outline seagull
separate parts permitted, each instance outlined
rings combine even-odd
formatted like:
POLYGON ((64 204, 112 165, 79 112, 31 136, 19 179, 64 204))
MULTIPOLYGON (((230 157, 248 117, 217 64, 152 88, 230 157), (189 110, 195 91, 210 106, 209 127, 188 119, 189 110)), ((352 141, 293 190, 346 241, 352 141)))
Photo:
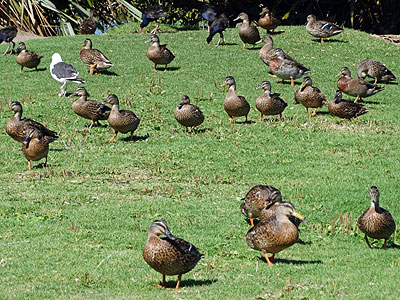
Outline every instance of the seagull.
POLYGON ((52 77, 59 82, 63 83, 59 96, 66 96, 66 92, 64 89, 68 82, 85 83, 84 79, 78 77, 79 73, 73 66, 62 61, 62 59, 59 53, 54 53, 52 56, 52 61, 50 65, 50 72, 52 77))

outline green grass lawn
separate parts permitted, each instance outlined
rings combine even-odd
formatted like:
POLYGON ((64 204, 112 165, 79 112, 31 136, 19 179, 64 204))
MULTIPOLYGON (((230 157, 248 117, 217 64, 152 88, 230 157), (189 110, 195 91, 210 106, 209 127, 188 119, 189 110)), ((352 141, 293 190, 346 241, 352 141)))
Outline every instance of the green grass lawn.
MULTIPOLYGON (((390 210, 395 220, 400 218, 399 104, 400 90, 397 84, 386 85, 383 91, 365 100, 370 112, 348 123, 329 114, 325 106, 313 119, 307 115, 302 105, 293 106, 293 89, 289 84, 281 85, 267 74, 268 69, 258 57, 258 50, 243 50, 237 29, 229 29, 224 36, 229 45, 216 48, 217 35, 209 46, 205 41, 208 32, 182 31, 161 34, 160 38, 176 55, 167 72, 152 72, 153 65, 146 57, 148 34, 125 33, 91 36, 93 47, 102 50, 115 65, 109 72, 90 77, 78 54, 85 36, 57 37, 27 41, 27 48, 44 55, 39 72, 27 70, 20 74, 14 56, 1 57, 0 118, 3 128, 12 115, 7 106, 12 101, 23 102, 24 116, 41 122, 59 133, 60 138, 50 145, 49 168, 34 168, 30 173, 20 145, 2 130, 0 134, 1 171, 0 204, 0 282, 2 299, 327 299, 398 299, 400 269, 399 230, 393 235, 386 251, 381 249, 383 241, 376 242, 375 249, 368 249, 361 233, 355 227, 357 218, 369 205, 368 189, 375 184, 381 191, 381 206, 390 210), (280 189, 285 200, 292 201, 308 222, 300 226, 302 244, 297 244, 277 254, 275 266, 269 267, 262 258, 262 253, 249 248, 244 239, 249 226, 239 209, 241 199, 254 184, 271 184, 280 189), (86 81, 85 86, 93 99, 103 102, 110 92, 119 96, 122 109, 133 110, 141 119, 134 143, 127 141, 128 135, 119 134, 116 143, 105 142, 114 132, 108 127, 87 129, 90 122, 75 115, 70 107, 74 99, 58 97, 61 84, 50 78, 49 67, 53 52, 59 52, 65 61, 74 65, 86 81), (183 275, 182 288, 177 292, 153 287, 163 277, 144 262, 142 252, 149 226, 155 219, 166 219, 172 233, 193 243, 207 256, 190 273, 183 275), (238 95, 244 95, 251 105, 250 124, 235 124, 231 127, 223 106, 226 90, 218 87, 229 74, 236 79, 238 95), (270 116, 260 123, 255 101, 261 91, 255 89, 264 80, 271 80, 273 92, 279 93, 288 102, 283 123, 270 116), (205 113, 205 121, 196 133, 190 135, 174 120, 173 111, 184 93, 205 113)), ((332 101, 336 88, 336 75, 342 66, 348 66, 355 77, 357 64, 366 57, 380 60, 400 78, 399 48, 361 32, 347 30, 329 43, 316 43, 303 27, 282 27, 285 33, 273 36, 275 44, 310 69, 313 81, 332 101)), ((177 277, 167 277, 172 288, 177 277)), ((70 94, 78 85, 71 84, 67 89, 70 94)), ((0 52, 5 50, 7 44, 1 44, 0 52)))

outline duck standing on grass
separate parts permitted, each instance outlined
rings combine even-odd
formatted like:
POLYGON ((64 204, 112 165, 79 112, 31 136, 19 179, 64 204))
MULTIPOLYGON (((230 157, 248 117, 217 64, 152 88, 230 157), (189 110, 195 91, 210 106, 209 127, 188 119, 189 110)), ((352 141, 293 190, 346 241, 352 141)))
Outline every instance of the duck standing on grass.
POLYGON ((256 26, 251 25, 249 19, 248 15, 246 13, 242 12, 233 21, 241 20, 242 24, 239 30, 239 36, 243 43, 243 51, 246 47, 246 43, 254 45, 253 46, 253 48, 255 44, 260 41, 260 37, 259 32, 256 26))
POLYGON ((269 67, 273 74, 282 79, 282 83, 284 83, 284 80, 291 80, 291 86, 294 86, 294 80, 301 77, 306 74, 310 72, 310 70, 299 63, 296 60, 286 57, 282 49, 276 48, 273 52, 268 55, 270 56, 269 67))
POLYGON ((262 121, 264 115, 279 115, 282 122, 282 113, 287 106, 287 104, 284 100, 280 98, 280 94, 276 93, 272 94, 271 91, 271 85, 269 81, 263 81, 260 86, 255 89, 263 89, 264 91, 256 100, 256 108, 260 111, 261 115, 259 121, 262 121))
POLYGON ((45 158, 44 166, 47 166, 47 158, 49 150, 49 144, 54 141, 59 137, 48 136, 50 135, 45 135, 41 132, 35 128, 30 128, 27 132, 26 138, 22 144, 22 151, 28 161, 28 170, 31 171, 31 161, 37 161, 45 158))
POLYGON ((181 96, 181 101, 177 107, 174 111, 174 115, 179 124, 189 128, 188 133, 191 133, 194 128, 194 127, 198 126, 202 124, 204 120, 204 116, 199 107, 190 103, 190 98, 186 95, 181 96))
POLYGON ((246 236, 246 243, 254 250, 262 251, 269 266, 273 266, 274 258, 275 254, 293 245, 298 241, 299 233, 297 228, 289 219, 290 215, 304 221, 304 217, 288 203, 283 202, 281 203, 276 203, 277 206, 276 211, 276 215, 270 218, 260 221, 256 226, 249 230, 246 236), (272 257, 268 257, 268 253, 272 253, 272 257))
POLYGON ((20 72, 22 72, 24 67, 29 68, 34 68, 37 72, 37 67, 40 63, 40 62, 43 57, 43 55, 39 55, 32 51, 28 50, 26 50, 26 46, 24 42, 20 42, 16 50, 17 53, 18 51, 18 54, 16 58, 16 62, 21 66, 20 72))
POLYGON ((323 102, 326 101, 326 96, 316 87, 312 87, 312 81, 310 77, 305 77, 302 84, 300 88, 294 90, 294 95, 295 101, 300 103, 305 106, 307 113, 309 108, 314 108, 314 110, 311 114, 311 116, 315 116, 318 108, 323 106, 323 102))
POLYGON ((340 118, 346 119, 351 120, 349 119, 355 118, 367 113, 369 111, 368 110, 364 108, 361 104, 346 100, 342 100, 342 92, 339 90, 337 90, 333 101, 332 102, 324 101, 323 100, 323 104, 327 106, 330 113, 340 118))
POLYGON ((306 31, 313 36, 321 39, 321 43, 322 43, 324 42, 324 38, 326 38, 339 34, 343 32, 343 28, 338 27, 338 26, 331 22, 320 20, 316 20, 315 16, 311 14, 307 18, 307 20, 306 31))
POLYGON ((217 47, 221 44, 222 45, 226 44, 225 43, 223 32, 229 25, 229 20, 225 13, 221 13, 215 20, 210 23, 209 28, 209 35, 206 39, 207 43, 209 44, 212 40, 215 34, 219 33, 220 37, 217 43, 216 47, 217 47))
POLYGON ((395 231, 396 227, 395 222, 389 211, 384 209, 379 206, 379 198, 380 194, 378 189, 376 186, 372 186, 369 193, 371 204, 369 208, 360 216, 356 224, 365 235, 365 240, 369 248, 372 248, 368 240, 368 237, 375 239, 384 239, 384 248, 386 251, 387 242, 390 237, 395 231))
POLYGON ((204 258, 204 255, 200 253, 194 245, 182 239, 176 237, 170 233, 167 223, 163 220, 155 220, 148 229, 148 237, 145 245, 143 249, 143 257, 147 264, 155 270, 163 275, 163 279, 161 285, 158 287, 166 287, 166 276, 178 275, 178 279, 175 290, 179 290, 182 275, 192 270, 196 266, 200 259, 204 258), (161 233, 165 235, 165 238, 160 238, 161 233))
POLYGON ((374 84, 370 83, 358 78, 352 78, 350 70, 346 67, 342 67, 340 71, 335 77, 343 76, 337 81, 337 87, 344 93, 351 96, 356 97, 355 103, 363 98, 371 96, 385 89, 383 87, 381 88, 374 84))
POLYGON ((104 70, 114 66, 111 62, 100 50, 92 48, 92 41, 89 39, 85 39, 84 43, 82 45, 83 47, 80 51, 79 55, 81 59, 84 64, 90 67, 90 75, 94 75, 93 74, 94 69, 97 75, 99 70, 104 70))
POLYGON ((72 109, 74 113, 83 118, 91 120, 91 125, 90 123, 89 129, 93 127, 95 122, 100 126, 99 120, 107 120, 110 114, 111 109, 107 106, 99 102, 92 100, 88 100, 87 98, 89 95, 87 91, 84 87, 79 87, 69 96, 71 97, 75 96, 79 96, 76 101, 74 101, 72 105, 72 109))
POLYGON ((64 90, 69 82, 80 83, 85 83, 84 79, 78 77, 79 73, 73 66, 62 61, 62 59, 59 53, 54 53, 52 56, 52 61, 50 65, 50 72, 52 77, 57 81, 63 83, 59 96, 66 96, 66 90, 64 90))
POLYGON ((247 117, 250 110, 250 104, 246 101, 245 97, 236 95, 236 84, 235 79, 231 76, 225 77, 224 83, 220 87, 230 86, 224 102, 224 108, 229 116, 230 125, 232 125, 233 117, 245 116, 245 123, 249 122, 248 121, 247 117))
POLYGON ((241 203, 240 209, 243 214, 250 219, 251 227, 254 227, 254 218, 258 218, 262 209, 276 202, 282 201, 282 196, 280 191, 272 186, 268 185, 256 185, 250 189, 243 200, 242 205, 241 203))
POLYGON ((23 109, 21 103, 17 101, 13 101, 10 105, 11 110, 14 112, 14 117, 10 119, 7 123, 5 127, 6 133, 18 142, 23 142, 26 138, 30 129, 36 129, 41 135, 48 136, 52 138, 57 139, 58 138, 57 133, 49 129, 40 123, 30 119, 26 118, 22 118, 23 109))
POLYGON ((119 102, 118 97, 114 94, 110 94, 107 98, 102 104, 111 104, 112 106, 111 111, 108 118, 108 122, 110 126, 114 129, 115 133, 112 138, 108 139, 107 141, 115 142, 115 139, 118 133, 118 132, 125 133, 131 132, 130 140, 133 141, 133 133, 137 128, 140 122, 140 120, 132 111, 128 110, 119 110, 119 102))
POLYGON ((156 68, 158 64, 165 65, 164 73, 167 69, 167 65, 172 62, 172 61, 175 57, 172 52, 168 49, 167 50, 166 44, 162 45, 160 45, 159 37, 157 36, 158 35, 152 34, 149 39, 144 43, 148 43, 152 42, 152 44, 145 55, 154 63, 154 67, 153 71, 156 72, 156 68))
POLYGON ((367 76, 368 77, 374 78, 374 84, 378 83, 376 82, 388 83, 389 81, 393 81, 397 80, 397 79, 391 71, 384 65, 378 61, 370 59, 367 58, 360 62, 360 63, 357 68, 358 79, 359 78, 364 80, 367 76))
POLYGON ((280 20, 273 15, 270 11, 268 7, 263 7, 259 18, 257 22, 258 26, 259 26, 267 30, 268 33, 272 33, 276 28, 276 27, 280 25, 280 20))

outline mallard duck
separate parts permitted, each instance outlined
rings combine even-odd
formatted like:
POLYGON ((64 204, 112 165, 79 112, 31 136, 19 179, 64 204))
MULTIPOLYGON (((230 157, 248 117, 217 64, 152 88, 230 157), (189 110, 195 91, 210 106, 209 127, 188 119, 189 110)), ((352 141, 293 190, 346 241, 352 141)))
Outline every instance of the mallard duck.
POLYGON ((180 124, 186 127, 191 127, 188 131, 189 134, 194 128, 194 127, 198 126, 202 124, 204 120, 204 116, 199 107, 190 103, 190 98, 186 95, 181 96, 181 101, 175 110, 174 109, 174 114, 175 118, 178 122, 180 124))
POLYGON ((391 71, 384 65, 378 61, 369 59, 367 58, 360 62, 360 63, 357 68, 357 72, 358 76, 360 79, 364 79, 368 76, 369 77, 374 78, 374 84, 378 83, 376 82, 381 82, 386 83, 390 81, 394 81, 397 80, 397 79, 391 71))
POLYGON ((260 12, 260 17, 257 22, 258 25, 263 28, 267 30, 267 32, 273 32, 276 28, 276 27, 280 25, 280 20, 277 18, 271 13, 270 12, 268 7, 263 7, 261 13, 260 12))
POLYGON ((396 228, 395 222, 389 211, 384 209, 379 206, 379 198, 380 194, 378 189, 376 186, 372 186, 369 193, 371 204, 369 208, 360 216, 358 220, 357 225, 361 231, 365 234, 365 240, 369 248, 372 248, 368 240, 368 237, 375 239, 384 239, 384 249, 386 249, 387 241, 394 232, 396 228))
POLYGON ((295 100, 299 102, 305 106, 307 112, 308 114, 308 108, 315 108, 311 115, 311 116, 315 116, 318 108, 323 106, 323 101, 326 101, 326 97, 317 87, 313 87, 312 85, 312 81, 310 77, 305 77, 302 84, 300 88, 294 90, 294 94, 295 100))
POLYGON ((269 56, 270 56, 269 68, 273 74, 282 79, 282 83, 284 83, 284 80, 291 80, 291 86, 294 86, 294 80, 301 77, 307 73, 311 71, 293 59, 285 58, 283 50, 277 47, 269 56))
POLYGON ((273 203, 277 202, 282 201, 281 193, 278 189, 273 187, 269 185, 257 185, 252 187, 243 199, 243 203, 241 204, 240 209, 243 214, 250 219, 251 227, 254 227, 254 218, 260 217, 260 213, 262 209, 268 206, 273 203))
POLYGON ((118 97, 114 94, 110 94, 107 98, 102 104, 107 104, 107 103, 112 105, 111 111, 108 118, 109 125, 114 129, 115 133, 112 138, 107 140, 114 142, 118 132, 125 133, 131 132, 130 140, 133 141, 133 133, 137 128, 140 122, 140 120, 132 111, 128 110, 119 110, 119 102, 118 97))
MULTIPOLYGON (((290 205, 294 210, 295 208, 292 202, 286 201, 277 201, 279 202, 274 202, 265 207, 261 209, 259 217, 260 221, 262 221, 276 216, 277 208, 283 203, 290 205)), ((289 216, 289 220, 298 228, 301 222, 305 222, 306 221, 293 216, 289 216)))
POLYGON ((156 27, 150 32, 156 34, 158 31, 159 26, 158 21, 159 18, 165 17, 168 15, 164 12, 164 8, 158 5, 154 5, 149 7, 148 7, 143 11, 142 16, 142 22, 140 25, 139 29, 139 33, 142 32, 142 29, 147 26, 150 22, 156 21, 156 27))
POLYGON ((83 45, 82 43, 83 48, 80 51, 79 55, 81 59, 84 64, 90 67, 90 73, 92 76, 95 69, 96 75, 100 69, 101 70, 107 69, 113 66, 114 66, 111 62, 100 50, 96 49, 92 49, 92 41, 89 39, 85 39, 83 45))
POLYGON ((37 129, 40 134, 56 139, 58 138, 57 133, 47 128, 40 123, 30 119, 25 118, 21 118, 23 111, 22 106, 19 101, 15 101, 10 104, 11 109, 14 113, 14 117, 9 120, 6 125, 5 129, 8 135, 18 142, 22 142, 26 139, 27 135, 29 129, 37 129))
POLYGON ((327 21, 319 20, 317 21, 315 16, 311 14, 307 18, 307 23, 306 28, 307 32, 313 36, 321 39, 321 43, 323 43, 325 37, 326 38, 339 34, 344 30, 333 23, 327 21))
POLYGON ((261 122, 264 115, 275 115, 279 114, 282 121, 282 113, 287 106, 287 104, 284 100, 280 98, 280 94, 277 93, 271 94, 271 85, 269 81, 263 81, 260 86, 255 89, 263 89, 264 91, 256 100, 256 108, 261 112, 260 121, 261 122))
POLYGON ((94 34, 96 30, 96 23, 94 19, 94 14, 95 10, 94 8, 90 8, 89 15, 89 17, 82 22, 80 26, 80 34, 94 34))
POLYGON ((360 99, 371 96, 385 89, 383 87, 381 88, 373 84, 358 78, 352 78, 350 70, 346 67, 342 67, 340 71, 335 77, 342 76, 337 82, 337 87, 343 92, 348 95, 352 96, 356 98, 354 102, 356 102, 360 99))
POLYGON ((248 15, 246 13, 242 12, 233 21, 242 20, 242 24, 239 30, 239 36, 240 38, 243 42, 243 49, 245 49, 247 43, 253 45, 253 48, 256 43, 256 42, 260 41, 260 36, 257 27, 250 24, 248 15))
POLYGON ((28 161, 28 170, 31 171, 31 161, 38 161, 45 157, 45 166, 47 166, 47 159, 49 148, 49 143, 54 142, 57 138, 47 135, 45 135, 36 128, 30 127, 27 131, 27 135, 25 139, 22 144, 22 151, 28 161))
POLYGON ((230 76, 226 77, 224 83, 220 86, 225 87, 226 85, 230 86, 224 102, 224 108, 229 116, 230 123, 232 126, 233 117, 245 116, 245 123, 247 123, 247 117, 250 110, 250 105, 243 96, 237 96, 235 90, 236 92, 236 84, 234 78, 230 76))
POLYGON ((167 65, 172 62, 175 57, 172 52, 168 49, 167 50, 166 44, 162 45, 160 45, 159 37, 157 35, 153 34, 152 34, 149 39, 144 43, 148 43, 152 42, 152 44, 148 50, 146 54, 149 59, 153 62, 155 66, 153 71, 156 72, 156 68, 158 64, 166 65, 164 71, 168 70, 167 69, 167 65))
POLYGON ((178 290, 180 285, 182 275, 192 270, 197 264, 201 258, 204 258, 204 255, 200 253, 194 245, 182 239, 176 237, 170 233, 167 223, 163 220, 155 220, 148 229, 148 237, 143 250, 143 257, 147 264, 155 270, 163 275, 161 287, 166 287, 166 275, 171 276, 178 275, 178 281, 175 289, 178 290), (166 238, 160 238, 160 234, 164 234, 166 238))
POLYGON ((20 72, 24 71, 23 70, 23 67, 30 68, 34 68, 37 72, 37 66, 39 65, 40 61, 43 56, 39 55, 32 51, 28 50, 26 50, 26 46, 24 42, 20 42, 16 50, 19 53, 16 58, 16 62, 21 66, 20 72))
POLYGON ((3 42, 7 42, 8 44, 8 46, 6 50, 3 54, 3 56, 5 56, 9 50, 11 46, 11 42, 13 44, 12 51, 11 49, 10 54, 12 53, 15 46, 15 44, 13 40, 16 36, 18 31, 16 27, 14 26, 10 26, 0 29, 0 44, 3 42))
POLYGON ((209 35, 206 40, 208 44, 212 41, 213 37, 215 34, 219 33, 220 37, 216 46, 218 47, 221 44, 225 44, 223 33, 223 32, 229 25, 229 20, 227 16, 223 13, 221 13, 215 20, 210 23, 209 28, 209 35))
POLYGON ((246 241, 249 246, 255 250, 262 251, 269 266, 273 266, 274 258, 275 254, 296 243, 298 240, 299 233, 297 228, 289 219, 290 215, 302 220, 305 218, 288 203, 283 202, 281 203, 277 203, 276 216, 261 221, 253 228, 249 230, 246 236, 246 241), (272 253, 272 257, 268 257, 267 253, 272 253))
POLYGON ((84 79, 78 77, 79 73, 73 66, 62 61, 62 59, 59 53, 54 53, 52 56, 52 61, 50 65, 50 72, 52 77, 57 81, 63 83, 60 90, 59 96, 66 96, 66 90, 64 90, 69 82, 80 83, 85 83, 84 79))
POLYGON ((97 125, 100 126, 99 120, 107 120, 110 114, 111 109, 107 106, 99 102, 92 100, 88 100, 87 98, 89 95, 87 91, 84 87, 78 87, 69 97, 78 96, 80 97, 72 103, 72 110, 79 116, 91 120, 91 124, 90 124, 89 128, 93 128, 94 122, 97 122, 97 125))
POLYGON ((327 106, 330 113, 336 116, 341 118, 348 119, 355 118, 364 114, 368 112, 368 110, 364 108, 361 104, 353 102, 352 101, 342 100, 342 92, 339 90, 337 90, 336 93, 334 100, 332 102, 324 101, 323 100, 323 104, 327 106))

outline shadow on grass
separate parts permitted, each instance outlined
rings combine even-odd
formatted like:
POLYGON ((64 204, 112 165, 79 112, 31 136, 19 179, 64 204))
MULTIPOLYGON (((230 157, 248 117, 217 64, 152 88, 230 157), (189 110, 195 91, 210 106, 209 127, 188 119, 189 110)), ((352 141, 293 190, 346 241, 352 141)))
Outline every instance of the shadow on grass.
MULTIPOLYGON (((209 280, 198 280, 188 279, 186 280, 181 280, 180 287, 189 287, 198 286, 211 285, 219 280, 215 279, 209 280)), ((176 286, 177 281, 168 281, 167 284, 166 288, 169 289, 174 289, 176 286)))
MULTIPOLYGON (((323 264, 323 261, 319 260, 291 260, 279 258, 275 258, 274 260, 274 264, 278 263, 289 264, 301 265, 314 264, 323 264)), ((258 259, 266 263, 267 263, 264 257, 265 256, 259 256, 258 259)))
POLYGON ((240 125, 247 124, 255 124, 256 122, 251 120, 247 120, 247 122, 245 121, 235 121, 234 124, 242 124, 240 125))
MULTIPOLYGON (((356 103, 365 104, 375 104, 379 105, 380 103, 381 102, 373 101, 368 101, 361 99, 356 103)), ((351 101, 350 99, 349 101, 351 101)))
POLYGON ((285 32, 284 30, 280 30, 278 31, 268 32, 265 34, 274 35, 279 35, 285 32))
POLYGON ((236 43, 226 43, 225 41, 225 43, 218 45, 221 46, 230 46, 239 45, 236 43))
MULTIPOLYGON (((336 39, 330 39, 324 38, 324 43, 349 43, 349 41, 347 41, 336 39)), ((321 44, 320 39, 313 39, 313 41, 318 43, 321 44)))
POLYGON ((246 50, 259 50, 263 47, 253 47, 251 48, 246 48, 246 50))
MULTIPOLYGON (((133 136, 133 140, 132 142, 147 140, 149 138, 149 134, 147 133, 146 135, 142 136, 133 136)), ((122 139, 124 142, 131 142, 130 135, 128 136, 127 137, 122 139)))
MULTIPOLYGON (((92 126, 92 128, 97 127, 103 128, 107 128, 109 126, 106 124, 102 124, 98 122, 96 123, 92 126)), ((89 124, 85 125, 86 128, 89 128, 91 124, 90 122, 89 124)))
POLYGON ((25 71, 22 71, 27 73, 36 72, 45 71, 48 69, 45 67, 42 68, 37 68, 37 70, 33 69, 28 69, 30 70, 25 69, 25 71))
MULTIPOLYGON (((284 80, 282 83, 282 80, 280 80, 275 83, 285 85, 291 85, 291 81, 289 80, 284 80)), ((298 82, 294 81, 294 85, 296 86, 297 85, 301 85, 302 83, 303 82, 298 82)))
MULTIPOLYGON (((167 67, 167 69, 165 70, 170 71, 176 71, 180 69, 180 67, 167 67)), ((166 69, 164 68, 159 68, 159 67, 155 69, 158 71, 163 71, 166 69)))
MULTIPOLYGON (((95 74, 95 73, 91 76, 97 76, 101 74, 103 75, 112 76, 120 76, 120 75, 114 72, 106 70, 101 70, 97 73, 99 74, 95 74)), ((88 70, 88 74, 90 71, 91 70, 88 70)))

